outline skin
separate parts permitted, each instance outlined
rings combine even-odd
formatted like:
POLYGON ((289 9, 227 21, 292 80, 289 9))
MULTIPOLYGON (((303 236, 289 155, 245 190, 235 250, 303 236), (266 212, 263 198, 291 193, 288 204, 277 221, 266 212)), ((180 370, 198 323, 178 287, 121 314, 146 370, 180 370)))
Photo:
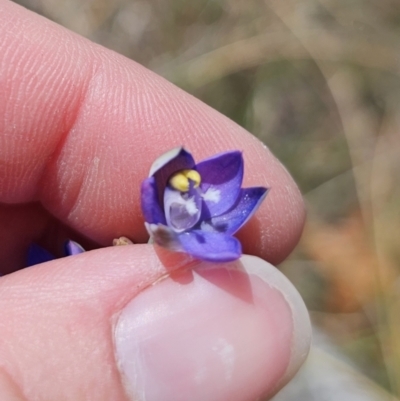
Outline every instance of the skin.
MULTIPOLYGON (((199 160, 219 152, 234 149, 243 150, 245 162, 244 186, 264 186, 273 188, 259 211, 239 234, 245 253, 256 255, 274 264, 283 260, 298 242, 304 222, 304 207, 299 191, 287 171, 259 141, 227 118, 138 64, 86 40, 8 1, 0 0, 0 159, 0 273, 7 274, 0 279, 0 395, 2 400, 127 400, 126 391, 116 366, 111 335, 113 320, 124 305, 165 274, 187 264, 185 257, 157 252, 149 244, 100 249, 74 258, 59 259, 34 268, 22 270, 27 247, 33 240, 57 255, 66 237, 77 240, 87 249, 109 246, 114 238, 125 235, 136 243, 146 243, 147 237, 140 209, 139 194, 140 183, 147 174, 152 161, 165 151, 182 144, 199 160)), ((269 386, 270 394, 281 385, 282 373, 277 373, 269 386)), ((287 332, 291 319, 278 324, 277 332, 287 332)), ((287 353, 291 343, 288 339, 276 352, 287 353)), ((250 399, 244 389, 240 399, 250 399)))

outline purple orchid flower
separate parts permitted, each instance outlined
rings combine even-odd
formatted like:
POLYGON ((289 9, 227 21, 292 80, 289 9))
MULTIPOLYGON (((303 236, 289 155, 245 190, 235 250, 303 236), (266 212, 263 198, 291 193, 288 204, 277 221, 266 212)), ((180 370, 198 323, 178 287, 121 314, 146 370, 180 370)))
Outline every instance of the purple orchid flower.
MULTIPOLYGON (((57 258, 49 252, 43 248, 36 244, 31 244, 28 250, 27 261, 27 267, 53 260, 57 258)), ((64 248, 64 256, 70 256, 79 254, 85 251, 79 244, 71 240, 70 240, 65 243, 64 248)))
POLYGON ((191 154, 180 146, 167 152, 155 161, 151 167, 149 176, 141 185, 141 203, 147 231, 154 242, 174 251, 185 252, 201 260, 217 262, 225 262, 235 260, 241 256, 241 244, 233 235, 250 219, 262 202, 268 192, 267 188, 261 187, 241 188, 244 166, 242 153, 238 151, 221 153, 196 164, 191 154))

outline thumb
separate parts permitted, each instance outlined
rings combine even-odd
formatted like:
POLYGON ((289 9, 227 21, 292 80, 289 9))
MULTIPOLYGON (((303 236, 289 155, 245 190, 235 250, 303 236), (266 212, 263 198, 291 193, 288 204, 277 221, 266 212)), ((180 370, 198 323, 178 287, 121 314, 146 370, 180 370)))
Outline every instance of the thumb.
POLYGON ((0 279, 0 398, 4 401, 39 400, 108 401, 144 400, 148 401, 227 400, 235 401, 254 400, 265 394, 276 392, 297 370, 307 354, 310 338, 310 327, 307 312, 299 295, 281 273, 259 258, 245 256, 237 262, 220 265, 202 264, 169 272, 165 266, 177 263, 176 255, 170 255, 174 260, 161 262, 150 244, 107 248, 57 260, 19 271, 0 279))

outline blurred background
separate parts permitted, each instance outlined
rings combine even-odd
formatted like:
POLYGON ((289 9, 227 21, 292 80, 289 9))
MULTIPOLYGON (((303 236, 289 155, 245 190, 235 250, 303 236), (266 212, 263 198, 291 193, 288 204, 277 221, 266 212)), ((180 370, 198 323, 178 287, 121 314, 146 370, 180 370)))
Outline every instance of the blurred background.
POLYGON ((308 361, 295 380, 275 397, 275 401, 339 401, 400 400, 400 392, 400 25, 400 0, 55 0, 18 0, 20 4, 92 40, 135 60, 171 81, 229 117, 261 139, 285 164, 301 188, 306 200, 309 216, 302 240, 294 253, 280 267, 301 292, 310 311, 314 327, 314 344, 308 361))

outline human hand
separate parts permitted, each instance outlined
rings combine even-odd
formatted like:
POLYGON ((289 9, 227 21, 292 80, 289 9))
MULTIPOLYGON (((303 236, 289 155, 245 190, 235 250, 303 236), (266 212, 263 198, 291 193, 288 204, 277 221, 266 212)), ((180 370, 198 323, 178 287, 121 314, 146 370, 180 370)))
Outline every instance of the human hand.
POLYGON ((166 253, 160 258, 151 245, 108 247, 21 270, 28 245, 35 240, 54 253, 68 237, 87 245, 91 241, 107 246, 118 236, 127 235, 136 243, 146 242, 146 235, 140 210, 139 189, 152 161, 164 151, 181 144, 188 146, 198 161, 220 151, 242 149, 245 160, 245 186, 271 186, 271 192, 257 213, 238 235, 245 251, 276 263, 284 259, 298 241, 304 220, 304 210, 300 194, 287 172, 259 141, 223 116, 132 61, 91 43, 6 0, 0 0, 0 235, 1 239, 0 264, 2 274, 11 273, 0 278, 0 397, 1 401, 22 400, 145 400, 149 401, 224 400, 236 401, 255 400, 263 394, 271 395, 289 380, 304 360, 309 347, 310 329, 307 313, 298 293, 279 272, 261 259, 246 256, 239 262, 216 265, 202 263, 183 269, 188 262, 184 255, 166 253))

